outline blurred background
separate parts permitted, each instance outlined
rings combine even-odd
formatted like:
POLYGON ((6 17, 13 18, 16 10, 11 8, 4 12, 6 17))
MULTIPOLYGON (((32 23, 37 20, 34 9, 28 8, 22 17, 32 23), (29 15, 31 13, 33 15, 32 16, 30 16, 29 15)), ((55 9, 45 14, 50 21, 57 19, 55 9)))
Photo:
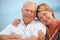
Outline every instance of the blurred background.
POLYGON ((37 3, 38 4, 45 3, 49 5, 51 7, 55 14, 56 19, 59 20, 60 20, 60 0, 0 0, 0 31, 4 29, 8 24, 12 23, 13 20, 17 18, 22 18, 21 9, 24 3, 28 1, 33 1, 37 3))

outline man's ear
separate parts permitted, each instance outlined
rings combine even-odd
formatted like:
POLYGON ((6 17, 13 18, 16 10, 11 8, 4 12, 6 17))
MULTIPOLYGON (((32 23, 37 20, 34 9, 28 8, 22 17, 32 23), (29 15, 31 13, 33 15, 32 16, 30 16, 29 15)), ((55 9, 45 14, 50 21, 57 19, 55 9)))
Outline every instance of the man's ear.
POLYGON ((36 16, 36 11, 35 13, 35 18, 36 16))
POLYGON ((22 7, 21 12, 23 12, 23 8, 22 7))

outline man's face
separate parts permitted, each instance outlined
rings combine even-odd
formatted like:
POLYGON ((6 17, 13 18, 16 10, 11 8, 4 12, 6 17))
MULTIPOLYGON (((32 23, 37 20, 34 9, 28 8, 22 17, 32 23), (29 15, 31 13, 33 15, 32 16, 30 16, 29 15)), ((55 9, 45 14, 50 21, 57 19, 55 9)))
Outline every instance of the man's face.
POLYGON ((23 15, 22 13, 23 16, 23 19, 24 23, 28 24, 35 18, 36 14, 37 6, 33 4, 27 4, 27 6, 26 4, 22 10, 23 15))

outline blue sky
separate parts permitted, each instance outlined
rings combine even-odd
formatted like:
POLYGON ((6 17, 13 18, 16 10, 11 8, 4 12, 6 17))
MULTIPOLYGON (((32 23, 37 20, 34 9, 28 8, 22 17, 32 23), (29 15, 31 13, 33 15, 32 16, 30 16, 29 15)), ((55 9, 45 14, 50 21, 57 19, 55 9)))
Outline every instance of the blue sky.
MULTIPOLYGON (((22 18, 21 9, 23 5, 26 1, 29 1, 27 0, 0 0, 0 30, 1 30, 7 26, 8 24, 12 23, 13 20, 17 18, 22 18)), ((60 20, 60 7, 59 3, 60 5, 60 0, 32 0, 38 4, 45 3, 49 5, 53 10, 55 14, 56 18, 56 19, 60 20)))

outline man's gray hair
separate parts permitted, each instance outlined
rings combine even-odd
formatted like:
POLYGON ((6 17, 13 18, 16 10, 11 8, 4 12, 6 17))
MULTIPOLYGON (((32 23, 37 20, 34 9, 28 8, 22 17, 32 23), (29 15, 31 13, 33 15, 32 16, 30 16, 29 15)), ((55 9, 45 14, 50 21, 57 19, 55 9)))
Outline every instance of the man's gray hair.
POLYGON ((29 1, 25 3, 24 2, 23 9, 26 5, 33 4, 37 6, 37 4, 36 3, 32 1, 29 1))

